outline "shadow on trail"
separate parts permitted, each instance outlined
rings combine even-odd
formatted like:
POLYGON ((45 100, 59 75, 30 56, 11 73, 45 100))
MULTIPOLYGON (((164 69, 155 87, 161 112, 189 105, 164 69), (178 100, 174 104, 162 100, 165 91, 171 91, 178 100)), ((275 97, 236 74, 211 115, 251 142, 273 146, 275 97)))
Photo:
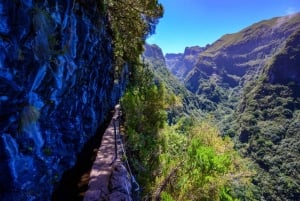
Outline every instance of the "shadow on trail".
POLYGON ((95 135, 91 139, 87 141, 82 150, 78 155, 76 163, 74 167, 66 171, 63 175, 57 187, 53 192, 51 200, 54 201, 82 201, 84 197, 84 193, 88 190, 89 175, 96 156, 97 155, 97 151, 101 143, 102 138, 105 131, 110 122, 113 115, 112 111, 102 125, 98 129, 95 135))

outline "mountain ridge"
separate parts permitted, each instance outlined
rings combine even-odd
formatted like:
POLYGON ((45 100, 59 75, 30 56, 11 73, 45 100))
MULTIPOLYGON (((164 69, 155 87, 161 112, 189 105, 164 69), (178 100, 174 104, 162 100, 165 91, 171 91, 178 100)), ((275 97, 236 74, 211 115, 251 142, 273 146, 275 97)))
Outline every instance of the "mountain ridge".
POLYGON ((299 161, 299 143, 300 135, 299 130, 300 88, 299 75, 300 71, 299 67, 300 61, 300 46, 299 48, 300 31, 297 31, 289 37, 284 47, 265 68, 255 85, 251 82, 244 90, 244 96, 235 115, 237 115, 235 129, 239 130, 236 134, 237 146, 245 155, 250 157, 259 165, 258 174, 254 181, 264 194, 261 196, 273 200, 281 199, 284 200, 298 200, 300 184, 299 180, 300 176, 300 164, 296 161, 299 161))
POLYGON ((256 23, 243 29, 239 32, 232 34, 226 34, 214 43, 191 55, 193 63, 192 68, 185 61, 186 53, 172 54, 166 54, 165 59, 171 72, 194 94, 202 105, 210 105, 201 112, 212 114, 219 126, 222 135, 228 135, 234 140, 236 148, 246 157, 251 158, 257 168, 258 173, 253 182, 261 191, 256 191, 256 200, 296 200, 299 196, 300 183, 299 162, 299 144, 300 130, 299 123, 300 83, 299 79, 300 53, 299 41, 300 29, 300 12, 293 15, 278 17, 256 23))

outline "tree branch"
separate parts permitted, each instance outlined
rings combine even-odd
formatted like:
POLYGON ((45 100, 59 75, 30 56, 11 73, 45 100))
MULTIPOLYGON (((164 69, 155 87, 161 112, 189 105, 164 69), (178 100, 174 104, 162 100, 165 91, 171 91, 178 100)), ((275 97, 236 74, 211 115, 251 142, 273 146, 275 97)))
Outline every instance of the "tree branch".
POLYGON ((173 168, 166 178, 164 179, 153 194, 152 197, 152 201, 160 201, 162 191, 166 188, 168 183, 169 183, 173 176, 175 176, 175 175, 179 168, 183 165, 183 160, 177 167, 173 168))

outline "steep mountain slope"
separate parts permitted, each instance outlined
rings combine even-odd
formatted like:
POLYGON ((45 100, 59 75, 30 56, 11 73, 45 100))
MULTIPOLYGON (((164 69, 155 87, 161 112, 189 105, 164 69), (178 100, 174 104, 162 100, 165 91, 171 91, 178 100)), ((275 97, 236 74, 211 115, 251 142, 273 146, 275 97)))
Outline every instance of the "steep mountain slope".
POLYGON ((232 114, 240 99, 242 88, 250 81, 257 79, 266 64, 283 48, 288 37, 296 31, 300 29, 300 14, 287 16, 274 18, 260 22, 248 27, 237 33, 224 35, 224 36, 211 45, 207 45, 203 51, 199 54, 199 58, 194 67, 185 78, 185 86, 192 92, 198 95, 203 103, 207 105, 206 110, 211 112, 218 120, 220 128, 224 130, 227 125, 221 123, 225 120, 232 114))
POLYGON ((260 168, 254 182, 263 190, 260 199, 273 200, 297 200, 300 196, 300 148, 300 81, 299 77, 300 73, 300 29, 290 36, 282 49, 265 68, 259 79, 254 82, 248 83, 244 91, 243 99, 239 106, 239 110, 235 114, 238 118, 235 119, 234 128, 237 140, 237 146, 244 154, 253 158, 260 168))
MULTIPOLYGON (((257 23, 244 29, 238 33, 225 35, 213 44, 206 47, 199 55, 199 59, 193 68, 184 79, 187 88, 211 105, 210 110, 214 115, 223 134, 231 136, 235 140, 236 148, 244 155, 251 158, 257 166, 257 175, 253 182, 260 190, 256 192, 256 200, 297 200, 300 196, 299 172, 300 166, 300 152, 299 148, 300 130, 299 124, 300 88, 299 76, 300 68, 300 49, 299 44, 300 14, 275 18, 257 23)), ((179 59, 178 63, 183 62, 179 59)))
POLYGON ((215 103, 223 102, 236 96, 235 95, 244 84, 249 81, 255 79, 262 70, 265 65, 284 45, 286 40, 292 33, 300 28, 300 14, 296 15, 277 18, 260 22, 248 27, 237 33, 224 35, 223 37, 211 45, 207 47, 204 51, 200 53, 198 62, 193 69, 189 73, 185 79, 185 83, 188 89, 194 93, 199 95, 215 103))
POLYGON ((145 61, 148 65, 150 69, 154 74, 155 79, 165 84, 167 88, 169 94, 173 94, 177 96, 180 100, 178 100, 179 104, 173 111, 169 111, 169 121, 175 117, 181 116, 185 114, 193 116, 198 117, 203 115, 202 110, 205 109, 206 105, 200 101, 197 96, 186 89, 183 84, 178 81, 171 73, 166 66, 166 62, 161 49, 156 45, 152 45, 146 44, 144 53, 143 57, 145 61))
MULTIPOLYGON (((126 87, 134 78, 130 77, 132 71, 140 66, 140 58, 146 37, 153 33, 158 20, 163 14, 163 6, 156 0, 128 0, 124 1, 114 0, 83 1, 67 0, 63 1, 51 0, 16 0, 12 1, 0 1, 0 201, 49 200, 82 200, 82 196, 86 186, 80 182, 87 183, 88 178, 81 176, 88 172, 93 161, 94 149, 101 144, 102 130, 111 115, 111 111, 124 92, 126 87)), ((141 76, 136 73, 135 77, 141 76)))
POLYGON ((248 170, 248 164, 246 160, 241 159, 233 149, 233 143, 228 139, 222 139, 219 135, 218 130, 211 124, 196 118, 181 118, 181 116, 191 115, 190 110, 181 109, 178 121, 170 119, 170 115, 178 116, 172 112, 174 106, 172 102, 172 96, 177 95, 177 98, 183 97, 183 105, 187 106, 188 102, 192 97, 199 98, 195 95, 190 97, 185 95, 192 95, 175 80, 165 66, 161 49, 156 45, 146 45, 144 56, 144 60, 149 66, 148 70, 144 68, 140 70, 143 74, 140 80, 134 83, 136 86, 130 86, 122 100, 126 121, 127 141, 129 145, 127 153, 129 153, 133 171, 136 175, 137 180, 143 188, 142 195, 144 198, 151 197, 155 200, 235 200, 234 198, 248 199, 252 196, 250 191, 249 178, 252 172, 248 170), (168 120, 165 111, 167 108, 169 115, 168 120), (165 124, 169 119, 169 125, 165 124))

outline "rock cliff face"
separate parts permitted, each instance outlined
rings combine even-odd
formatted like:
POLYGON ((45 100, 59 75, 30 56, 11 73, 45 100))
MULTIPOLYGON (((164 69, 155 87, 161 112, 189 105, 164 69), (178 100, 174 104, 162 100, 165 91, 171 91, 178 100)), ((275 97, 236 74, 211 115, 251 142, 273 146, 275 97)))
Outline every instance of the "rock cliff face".
POLYGON ((144 58, 154 58, 154 59, 163 63, 165 63, 165 59, 163 55, 162 51, 160 47, 154 44, 150 45, 146 44, 144 48, 145 49, 143 54, 144 58))
POLYGON ((97 129, 104 121, 109 112, 117 102, 124 89, 126 81, 126 68, 121 74, 117 81, 112 63, 112 52, 111 37, 108 27, 108 22, 101 12, 101 4, 96 1, 48 0, 40 1, 30 0, 0 1, 0 194, 1 200, 50 200, 51 194, 64 172, 75 164, 77 155, 83 147, 86 141, 94 135, 97 129))
POLYGON ((277 83, 278 84, 287 85, 296 87, 296 86, 300 87, 300 33, 300 29, 293 34, 289 37, 285 45, 285 46, 273 61, 273 62, 267 70, 268 71, 267 76, 269 78, 268 81, 273 84, 277 83))

